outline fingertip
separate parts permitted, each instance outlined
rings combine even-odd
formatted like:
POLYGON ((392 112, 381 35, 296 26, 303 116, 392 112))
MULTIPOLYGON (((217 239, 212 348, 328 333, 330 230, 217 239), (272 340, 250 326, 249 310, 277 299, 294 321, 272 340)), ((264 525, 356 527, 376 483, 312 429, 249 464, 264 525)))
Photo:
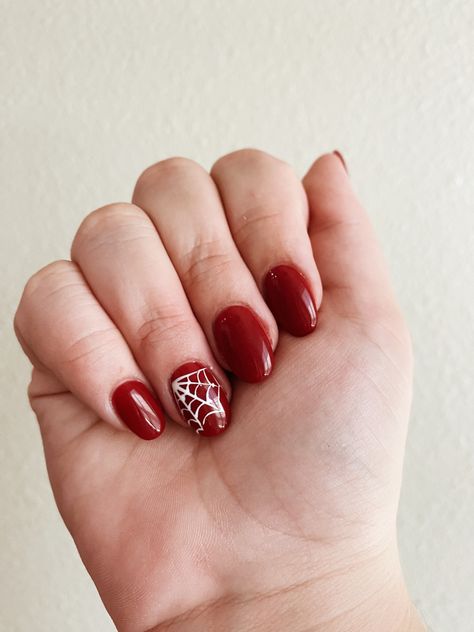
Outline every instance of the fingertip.
POLYGON ((349 171, 346 160, 341 152, 337 148, 331 152, 326 152, 315 159, 307 171, 303 178, 303 183, 308 180, 314 172, 318 172, 321 170, 327 170, 327 174, 335 174, 344 175, 344 177, 349 176, 349 171))

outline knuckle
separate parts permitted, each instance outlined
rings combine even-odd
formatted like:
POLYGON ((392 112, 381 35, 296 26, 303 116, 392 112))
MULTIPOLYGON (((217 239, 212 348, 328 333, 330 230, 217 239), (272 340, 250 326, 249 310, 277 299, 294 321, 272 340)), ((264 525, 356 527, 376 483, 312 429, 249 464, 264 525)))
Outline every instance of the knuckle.
POLYGON ((24 308, 24 303, 20 302, 15 312, 13 320, 13 327, 16 337, 21 344, 25 337, 24 332, 25 319, 24 316, 25 313, 24 308))
POLYGON ((58 260, 48 264, 39 270, 28 279, 24 287, 19 304, 15 313, 13 322, 15 331, 19 334, 24 331, 26 325, 29 320, 29 315, 39 302, 43 303, 51 294, 69 283, 72 276, 77 276, 78 272, 77 266, 73 262, 66 260, 58 260))
POLYGON ((139 195, 144 191, 154 187, 164 178, 178 178, 187 177, 190 172, 206 173, 202 166, 193 160, 185 157, 176 156, 178 157, 171 157, 155 163, 144 170, 140 175, 135 186, 134 196, 139 195))
POLYGON ((212 280, 216 275, 220 275, 232 266, 233 260, 231 256, 225 249, 219 239, 207 241, 199 241, 193 245, 190 251, 183 255, 182 266, 182 274, 187 285, 191 287, 197 283, 201 283, 206 278, 212 280))
POLYGON ((130 221, 130 217, 134 217, 143 212, 137 206, 127 203, 114 203, 102 207, 93 211, 86 216, 82 222, 77 232, 77 236, 88 236, 96 234, 108 229, 118 223, 122 223, 126 220, 130 221))
POLYGON ((138 347, 143 354, 153 352, 165 342, 171 342, 176 345, 188 335, 190 324, 184 313, 176 306, 170 306, 166 307, 160 306, 160 308, 150 308, 147 312, 143 321, 137 332, 138 347))
POLYGON ((71 342, 62 352, 61 357, 60 364, 67 366, 83 365, 85 364, 89 367, 105 358, 110 357, 111 349, 115 348, 120 343, 114 325, 106 328, 94 330, 86 332, 83 336, 71 342))
POLYGON ((249 240, 254 242, 256 234, 268 234, 273 235, 275 239, 279 240, 282 235, 282 229, 283 209, 279 209, 277 205, 273 206, 257 199, 249 200, 249 206, 245 208, 239 216, 235 218, 235 225, 233 230, 235 240, 244 245, 249 240))
POLYGON ((74 257, 77 254, 81 246, 88 241, 94 241, 103 237, 122 230, 124 228, 129 229, 132 220, 141 220, 148 223, 149 221, 145 213, 137 206, 131 203, 121 202, 106 205, 89 213, 84 219, 78 229, 71 248, 71 252, 74 257))
POLYGON ((211 173, 216 172, 225 167, 231 166, 235 168, 237 166, 245 166, 248 168, 257 169, 268 167, 269 164, 277 164, 284 165, 289 168, 289 165, 283 161, 260 149, 248 147, 250 148, 244 148, 231 152, 223 156, 216 161, 211 169, 211 173))
POLYGON ((78 272, 77 267, 73 262, 66 260, 59 260, 46 265, 30 277, 26 283, 23 292, 22 301, 27 302, 33 298, 39 293, 42 295, 47 294, 64 284, 67 278, 67 281, 73 273, 75 276, 78 272))

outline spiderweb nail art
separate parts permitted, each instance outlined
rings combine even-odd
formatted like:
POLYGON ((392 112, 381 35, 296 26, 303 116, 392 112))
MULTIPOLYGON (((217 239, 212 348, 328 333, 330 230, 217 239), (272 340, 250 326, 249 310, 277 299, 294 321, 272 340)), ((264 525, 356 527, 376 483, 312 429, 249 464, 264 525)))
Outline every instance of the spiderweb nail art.
POLYGON ((174 396, 178 406, 184 418, 190 426, 192 423, 196 428, 196 432, 200 433, 204 432, 204 428, 210 417, 214 415, 225 416, 225 412, 221 400, 221 387, 210 371, 204 367, 200 369, 190 372, 178 377, 172 381, 171 385, 174 396))

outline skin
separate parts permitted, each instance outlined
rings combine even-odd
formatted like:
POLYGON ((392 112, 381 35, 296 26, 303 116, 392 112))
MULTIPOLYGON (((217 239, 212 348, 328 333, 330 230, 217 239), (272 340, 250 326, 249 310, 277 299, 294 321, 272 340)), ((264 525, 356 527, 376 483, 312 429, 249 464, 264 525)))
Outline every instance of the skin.
POLYGON ((319 157, 301 182, 287 164, 256 150, 240 150, 218 160, 209 174, 190 160, 170 159, 147 169, 139 179, 131 204, 112 204, 86 217, 72 245, 72 261, 56 262, 36 273, 26 285, 14 322, 19 339, 34 367, 28 394, 41 429, 48 471, 58 507, 107 609, 120 632, 261 631, 424 630, 406 592, 397 550, 396 519, 412 383, 412 359, 409 333, 392 292, 384 260, 367 217, 356 198, 343 165, 334 153, 319 157), (228 380, 212 338, 212 321, 220 309, 234 303, 249 304, 262 319, 276 351, 274 372, 259 385, 228 380), (232 397, 232 425, 219 437, 198 437, 180 422, 166 383, 175 367, 193 357, 211 365, 232 397), (302 339, 279 331, 259 292, 265 271, 282 262, 291 263, 304 272, 320 307, 318 329, 302 339), (123 426, 110 405, 111 392, 122 380, 146 380, 158 394, 170 419, 162 438, 142 442, 123 426))

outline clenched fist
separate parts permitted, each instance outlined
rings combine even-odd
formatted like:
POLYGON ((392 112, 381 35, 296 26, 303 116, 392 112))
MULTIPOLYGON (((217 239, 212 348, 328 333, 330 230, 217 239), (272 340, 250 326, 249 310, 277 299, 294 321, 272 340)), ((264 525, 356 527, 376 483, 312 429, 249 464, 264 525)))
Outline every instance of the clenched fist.
POLYGON ((176 157, 154 164, 139 177, 131 203, 113 203, 86 216, 72 243, 71 261, 57 261, 39 271, 27 283, 14 321, 18 337, 34 368, 28 393, 41 430, 49 475, 58 507, 106 607, 120 632, 349 631, 389 632, 422 629, 405 589, 397 553, 396 516, 411 392, 412 370, 410 339, 391 289, 386 267, 368 219, 355 196, 340 155, 336 152, 318 158, 301 182, 287 164, 263 152, 246 149, 219 158, 209 173, 191 160, 176 157))

